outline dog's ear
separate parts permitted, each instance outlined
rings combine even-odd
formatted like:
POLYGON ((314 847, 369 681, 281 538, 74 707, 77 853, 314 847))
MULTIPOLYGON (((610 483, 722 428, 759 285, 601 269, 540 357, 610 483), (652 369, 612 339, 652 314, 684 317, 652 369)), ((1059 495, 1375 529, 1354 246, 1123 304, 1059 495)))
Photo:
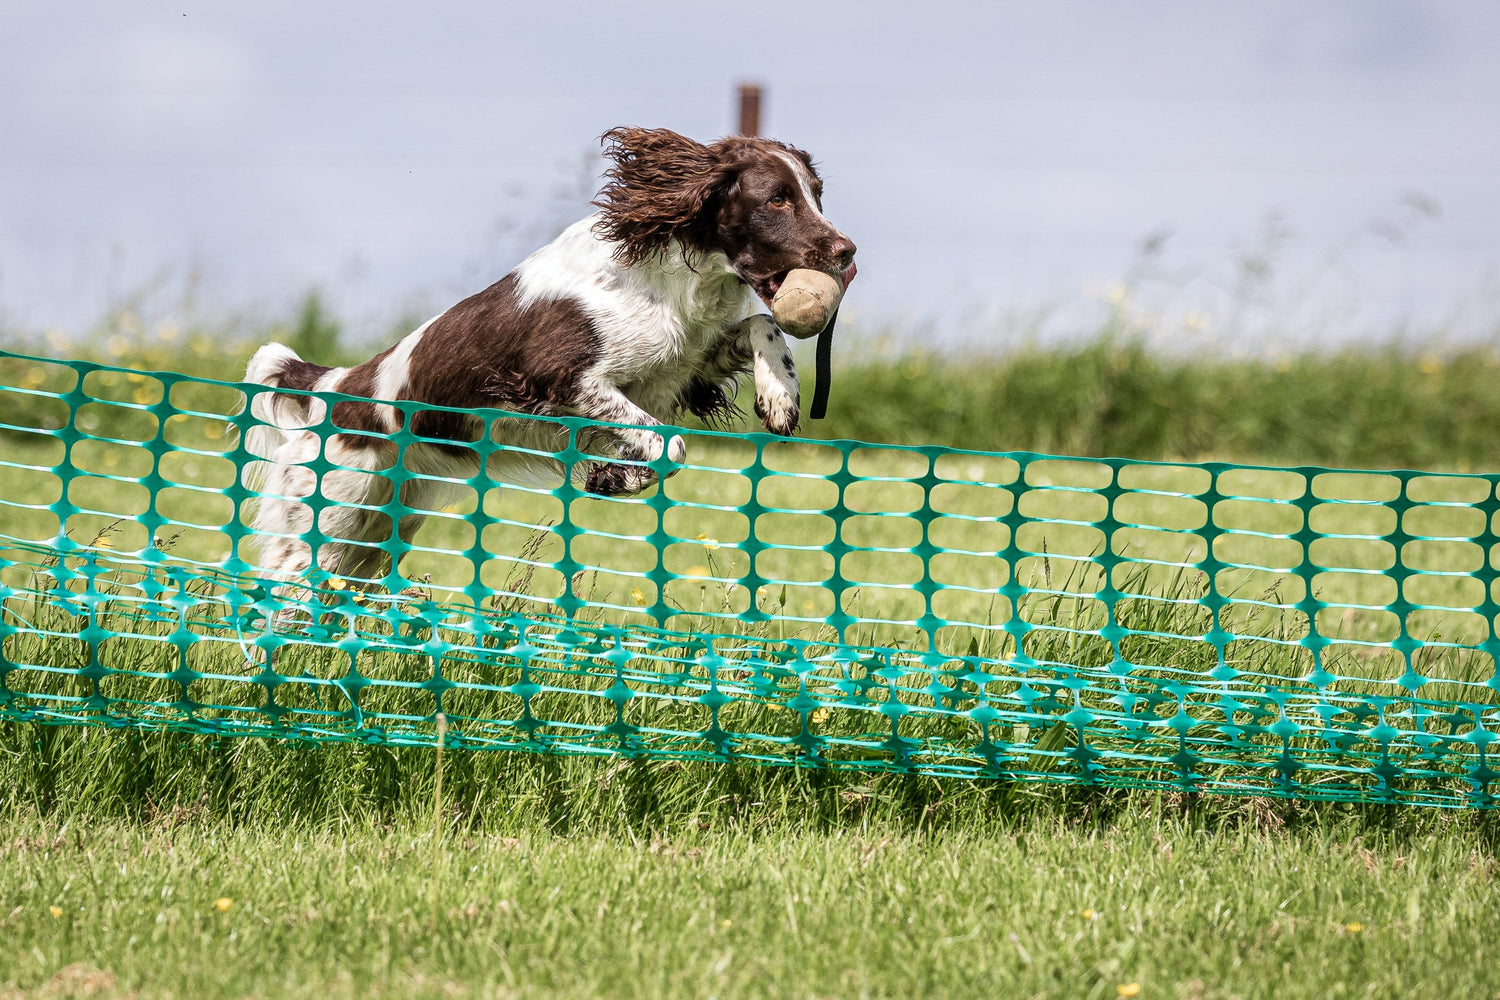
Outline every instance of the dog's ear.
POLYGON ((606 182, 594 204, 603 214, 595 229, 602 237, 618 242, 615 258, 629 267, 665 251, 673 238, 694 252, 707 250, 712 231, 712 209, 738 173, 718 146, 709 147, 670 130, 621 127, 606 132, 601 139, 606 157, 614 162, 605 174, 606 182))

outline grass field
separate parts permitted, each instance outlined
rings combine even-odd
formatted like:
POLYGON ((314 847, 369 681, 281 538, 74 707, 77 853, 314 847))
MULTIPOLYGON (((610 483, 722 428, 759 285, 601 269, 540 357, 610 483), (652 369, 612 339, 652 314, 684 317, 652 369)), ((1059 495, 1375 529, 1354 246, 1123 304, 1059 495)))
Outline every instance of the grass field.
MULTIPOLYGON (((1349 996, 1492 997, 1496 990, 1494 916, 1500 893, 1493 818, 1434 811, 1398 812, 1082 793, 1034 796, 1025 791, 884 778, 864 783, 782 772, 561 761, 484 764, 489 799, 475 827, 447 828, 437 843, 419 802, 381 816, 357 786, 383 765, 394 783, 431 769, 433 753, 403 754, 399 762, 287 747, 249 751, 273 772, 246 819, 210 780, 184 774, 184 783, 209 789, 201 803, 131 819, 95 785, 58 789, 66 801, 41 818, 30 807, 10 808, 0 854, 1 988, 6 996, 345 997, 559 996, 882 997, 934 996, 1267 998, 1349 996), (310 780, 321 766, 333 788, 293 792, 289 770, 310 780), (324 810, 315 821, 285 815, 319 796, 324 810)), ((202 763, 229 749, 199 747, 202 763)))
MULTIPOLYGON (((882 775, 808 773, 689 762, 625 762, 494 753, 448 753, 440 799, 431 749, 239 740, 0 723, 0 929, 0 996, 584 996, 1500 996, 1491 924, 1500 899, 1492 814, 1297 805, 882 775)), ((1409 360, 1394 353, 1306 359, 1289 367, 1164 359, 1108 341, 1070 351, 1022 353, 988 368, 917 356, 844 371, 824 431, 908 444, 926 441, 1161 459, 1207 458, 1465 470, 1500 468, 1492 415, 1500 418, 1500 380, 1488 355, 1409 360)), ((1319 553, 1318 574, 1223 569, 1222 592, 1245 595, 1235 665, 1278 684, 1306 672, 1282 639, 1308 627, 1297 606, 1316 587, 1345 639, 1333 668, 1341 692, 1388 691, 1405 664, 1389 655, 1388 522, 1368 518, 1390 495, 1388 476, 1330 480, 1322 530, 1347 536, 1319 553)), ((1100 658, 1096 521, 1080 493, 1098 466, 1074 462, 1045 469, 1047 479, 983 494, 1059 522, 1024 543, 1041 556, 1013 570, 1059 593, 1013 607, 975 559, 946 565, 956 628, 933 639, 947 652, 1005 653, 1004 619, 1038 625, 1029 654, 1076 665, 1100 658)), ((825 448, 787 451, 778 542, 787 548, 760 575, 793 582, 774 596, 786 628, 810 630, 836 607, 877 623, 855 642, 888 643, 909 634, 911 579, 897 514, 911 508, 897 481, 861 496, 862 587, 829 602, 817 546, 825 448)), ((1465 584, 1475 564, 1490 565, 1490 529, 1462 511, 1477 476, 1418 485, 1417 532, 1432 537, 1414 633, 1437 644, 1420 663, 1439 696, 1493 703, 1494 661, 1453 647, 1487 638, 1492 587, 1465 584)), ((663 565, 679 576, 669 594, 642 584, 642 544, 625 537, 593 550, 589 601, 615 620, 670 605, 677 622, 731 627, 745 608, 742 516, 700 505, 672 524, 663 565)), ((1162 493, 1203 493, 1188 467, 1137 483, 1142 523, 1179 529, 1142 533, 1141 620, 1153 643, 1131 654, 1168 672, 1204 669, 1204 627, 1193 607, 1204 582, 1174 568, 1207 516, 1162 493)), ((473 545, 518 554, 553 514, 545 498, 483 498, 489 533, 479 540, 461 512, 428 528, 412 569, 459 598, 470 577, 439 550, 473 545)), ((145 510, 128 426, 107 409, 97 414, 125 444, 73 452, 89 473, 95 510, 145 510)), ((172 555, 187 561, 222 559, 230 510, 210 496, 175 496, 164 509, 186 522, 172 555)), ((1280 567, 1278 509, 1230 509, 1238 561, 1280 567)), ((690 505, 725 495, 725 469, 746 464, 732 445, 714 445, 668 491, 690 505)), ((952 547, 992 551, 1008 543, 961 487, 949 493, 952 547)), ((649 506, 583 501, 580 510, 626 536, 649 533, 649 506)), ((148 544, 101 513, 77 528, 120 552, 148 544)), ((6 461, 48 467, 60 459, 48 443, 11 441, 6 461)), ((45 539, 59 524, 12 508, 7 534, 45 539)), ((227 476, 211 453, 175 474, 210 487, 227 476)), ((167 670, 121 649, 111 665, 157 683, 167 670)), ((970 485, 1013 481, 1001 461, 951 476, 970 485)), ((1273 472, 1241 483, 1246 495, 1273 500, 1288 488, 1273 472)), ((204 351, 178 365, 222 375, 237 363, 204 351)), ((228 646, 197 667, 229 676, 241 667, 228 646)), ((755 732, 786 724, 767 702, 744 721, 755 732)), ((12 471, 4 499, 46 506, 55 495, 30 496, 12 471)), ((495 565, 476 580, 499 590, 515 569, 495 565)), ((172 431, 191 446, 209 433, 206 421, 172 431)), ((514 589, 557 592, 563 582, 541 575, 514 589)), ((877 456, 899 473, 910 452, 877 456)), ((534 559, 556 558, 544 531, 534 559)), ((114 386, 123 401, 150 385, 114 386)), ((399 678, 402 662, 370 666, 399 678)), ((309 661, 309 677, 337 673, 309 661)))
POLYGON ((879 776, 872 778, 679 763, 632 763, 500 754, 448 754, 440 804, 432 749, 281 744, 14 726, 0 728, 0 781, 7 832, 0 853, 5 949, 0 950, 0 985, 24 996, 1033 996, 1146 996, 1491 996, 1497 988, 1492 922, 1500 894, 1494 814, 1279 804, 1258 800, 1201 800, 879 776))

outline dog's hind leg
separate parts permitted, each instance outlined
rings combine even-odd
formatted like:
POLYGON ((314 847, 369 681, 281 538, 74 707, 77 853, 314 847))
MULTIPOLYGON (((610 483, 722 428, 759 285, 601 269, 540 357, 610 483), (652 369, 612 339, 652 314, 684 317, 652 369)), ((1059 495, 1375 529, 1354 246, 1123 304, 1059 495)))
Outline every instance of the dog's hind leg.
MULTIPOLYGON (((596 379, 582 392, 578 409, 581 415, 595 420, 639 426, 595 430, 582 443, 587 450, 596 450, 601 442, 612 448, 618 458, 641 463, 658 460, 664 453, 671 462, 679 464, 686 460, 686 445, 681 436, 674 436, 668 441, 660 434, 646 428, 660 426, 660 421, 633 402, 616 386, 596 379)), ((656 481, 656 471, 643 465, 627 465, 603 462, 588 473, 585 488, 590 492, 603 495, 631 494, 643 491, 656 481)))
POLYGON ((309 587, 308 572, 314 565, 331 576, 367 588, 385 583, 393 540, 414 534, 416 525, 401 517, 405 531, 398 534, 389 508, 394 489, 389 474, 397 449, 385 438, 331 435, 324 448, 317 434, 307 431, 294 432, 269 457, 252 526, 260 540, 258 561, 264 574, 280 582, 272 591, 279 599, 292 601, 278 609, 267 624, 268 631, 282 631, 300 618, 316 616, 317 593, 309 587), (332 468, 318 474, 311 466, 322 450, 332 468))
POLYGON ((330 574, 367 587, 381 585, 391 565, 391 544, 399 539, 393 516, 392 501, 394 490, 390 474, 396 461, 397 448, 389 439, 336 433, 328 439, 324 454, 335 468, 323 472, 318 489, 319 498, 317 567, 330 574))

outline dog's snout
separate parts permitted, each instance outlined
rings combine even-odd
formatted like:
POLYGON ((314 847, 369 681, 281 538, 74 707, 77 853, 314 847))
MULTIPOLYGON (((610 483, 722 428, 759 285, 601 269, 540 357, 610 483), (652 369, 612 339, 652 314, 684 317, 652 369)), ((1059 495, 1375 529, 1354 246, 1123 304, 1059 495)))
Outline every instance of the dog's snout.
POLYGON ((840 235, 831 246, 830 253, 838 269, 843 270, 853 263, 858 247, 846 237, 840 235))

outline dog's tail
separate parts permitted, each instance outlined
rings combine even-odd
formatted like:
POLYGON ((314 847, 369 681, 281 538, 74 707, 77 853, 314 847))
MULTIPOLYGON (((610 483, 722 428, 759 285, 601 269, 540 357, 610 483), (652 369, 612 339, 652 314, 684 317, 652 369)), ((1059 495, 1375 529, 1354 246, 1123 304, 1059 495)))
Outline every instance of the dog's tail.
MULTIPOLYGON (((274 388, 310 391, 318 387, 320 380, 332 369, 304 361, 293 349, 274 341, 258 349, 248 364, 244 380, 274 388)), ((277 393, 258 393, 252 403, 252 413, 261 420, 274 426, 290 429, 308 426, 322 417, 320 413, 314 414, 319 402, 309 397, 277 393)))
MULTIPOLYGON (((248 364, 244 381, 278 389, 312 391, 331 369, 304 361, 293 349, 279 343, 270 343, 258 349, 248 364)), ((307 427, 322 421, 324 406, 322 401, 308 396, 263 392, 255 394, 250 404, 251 412, 261 423, 250 433, 265 432, 261 437, 273 448, 286 439, 284 432, 307 427)), ((253 454, 265 458, 272 457, 266 450, 253 447, 253 443, 246 442, 253 454)))

